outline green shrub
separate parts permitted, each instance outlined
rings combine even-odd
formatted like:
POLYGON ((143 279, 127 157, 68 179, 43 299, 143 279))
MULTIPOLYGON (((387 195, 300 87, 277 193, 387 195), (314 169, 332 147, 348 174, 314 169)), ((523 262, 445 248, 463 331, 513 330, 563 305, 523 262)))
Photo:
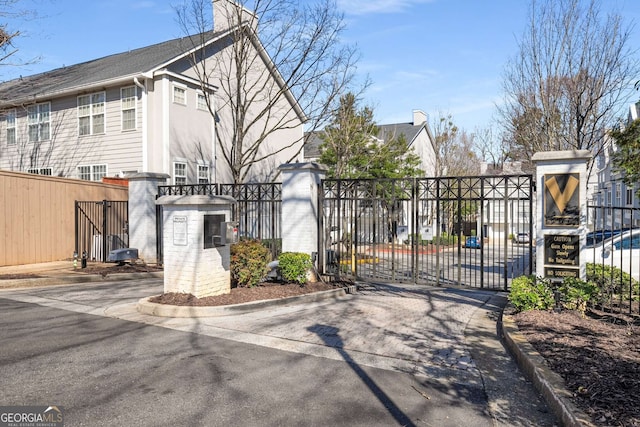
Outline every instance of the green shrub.
POLYGON ((451 235, 445 232, 438 237, 439 236, 434 236, 433 238, 433 242, 434 244, 445 245, 453 245, 457 244, 458 239, 458 235, 451 235))
POLYGON ((569 310, 577 310, 583 315, 584 315, 587 305, 595 301, 599 294, 598 288, 594 283, 575 278, 568 277, 563 280, 562 284, 559 288, 562 298, 562 305, 569 310))
POLYGON ((305 253, 293 252, 283 252, 278 259, 278 268, 283 279, 287 282, 293 282, 303 284, 307 282, 307 273, 313 266, 310 255, 305 253))
POLYGON ((601 298, 608 298, 612 296, 620 296, 624 299, 628 299, 630 287, 632 285, 632 294, 637 297, 640 293, 640 284, 627 273, 616 267, 595 263, 587 263, 586 270, 587 281, 591 282, 597 286, 599 290, 601 298))
POLYGON ((508 299, 517 311, 538 310, 547 310, 552 308, 555 302, 552 288, 551 287, 549 281, 531 276, 521 276, 512 281, 508 299))
POLYGON ((268 271, 267 266, 271 259, 270 251, 259 240, 247 239, 230 246, 231 260, 230 259, 231 283, 232 287, 252 287, 258 284, 264 278, 268 271))

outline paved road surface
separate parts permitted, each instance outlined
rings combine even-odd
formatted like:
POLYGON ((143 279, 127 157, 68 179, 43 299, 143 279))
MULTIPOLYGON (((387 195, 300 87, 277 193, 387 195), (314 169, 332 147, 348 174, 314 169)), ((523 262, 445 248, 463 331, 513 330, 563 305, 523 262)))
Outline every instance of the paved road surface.
POLYGON ((483 291, 438 289, 418 286, 370 286, 340 301, 287 306, 219 318, 173 319, 141 315, 134 309, 137 299, 162 292, 162 282, 156 279, 0 292, 0 368, 0 404, 62 405, 66 410, 67 425, 265 425, 356 425, 378 426, 401 425, 432 426, 555 425, 551 415, 495 339, 495 320, 487 316, 495 311, 495 294, 483 291))

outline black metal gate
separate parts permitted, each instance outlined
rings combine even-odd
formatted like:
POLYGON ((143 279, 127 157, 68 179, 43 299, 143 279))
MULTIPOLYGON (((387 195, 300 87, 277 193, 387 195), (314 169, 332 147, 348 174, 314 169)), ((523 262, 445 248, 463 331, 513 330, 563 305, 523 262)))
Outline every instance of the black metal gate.
MULTIPOLYGON (((205 184, 183 185, 164 185, 158 187, 158 197, 168 195, 225 195, 233 197, 237 202, 232 207, 232 216, 234 221, 238 221, 239 235, 246 238, 258 239, 270 248, 273 258, 277 258, 281 251, 281 220, 282 204, 281 195, 283 186, 279 183, 251 183, 247 184, 205 184)), ((162 256, 162 207, 158 205, 156 209, 157 221, 157 258, 161 264, 162 256)))
POLYGON ((419 283, 438 285, 461 285, 491 289, 507 290, 511 279, 534 271, 533 241, 534 181, 530 175, 454 177, 433 178, 372 180, 323 180, 320 195, 320 269, 323 274, 334 276, 345 276, 362 280, 419 283))
POLYGON ((128 220, 128 201, 115 201, 104 200, 100 201, 75 201, 75 251, 80 258, 85 252, 88 260, 106 262, 110 250, 129 247, 128 220))

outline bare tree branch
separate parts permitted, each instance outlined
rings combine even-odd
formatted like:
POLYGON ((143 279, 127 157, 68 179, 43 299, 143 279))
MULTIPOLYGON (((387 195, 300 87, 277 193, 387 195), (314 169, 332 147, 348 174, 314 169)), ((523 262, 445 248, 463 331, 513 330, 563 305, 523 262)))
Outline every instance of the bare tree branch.
POLYGON ((343 16, 338 12, 333 0, 316 0, 309 2, 298 2, 290 0, 255 0, 251 2, 216 0, 214 7, 219 12, 215 19, 219 22, 211 23, 210 1, 205 0, 190 0, 178 10, 178 20, 185 34, 197 34, 191 38, 193 47, 202 46, 221 29, 229 29, 228 36, 217 45, 225 45, 216 52, 199 49, 190 57, 206 96, 215 98, 207 101, 210 111, 217 118, 216 135, 220 154, 231 172, 234 182, 242 182, 254 179, 256 165, 266 165, 268 160, 285 155, 291 160, 298 159, 303 146, 302 132, 292 139, 295 130, 300 128, 300 112, 304 115, 306 131, 311 132, 325 125, 337 107, 340 95, 352 89, 355 84, 355 67, 359 57, 354 47, 343 44, 340 39, 344 27, 343 16), (214 96, 211 89, 214 85, 219 89, 214 96), (286 133, 288 143, 283 142, 286 133))
POLYGON ((637 76, 640 66, 635 51, 631 49, 630 28, 623 25, 621 15, 613 14, 602 17, 597 0, 532 0, 528 27, 519 43, 519 52, 506 69, 503 83, 507 100, 500 112, 510 147, 510 154, 526 161, 537 151, 590 149, 596 156, 602 150, 605 131, 614 125, 629 99, 633 78, 637 76))

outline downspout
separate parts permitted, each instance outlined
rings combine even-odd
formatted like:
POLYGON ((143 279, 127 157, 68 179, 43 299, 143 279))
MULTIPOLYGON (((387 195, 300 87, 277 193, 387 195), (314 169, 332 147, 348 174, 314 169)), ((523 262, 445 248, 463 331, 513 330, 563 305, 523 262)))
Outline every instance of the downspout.
POLYGON ((213 182, 216 183, 218 182, 217 171, 217 132, 216 134, 217 126, 217 119, 216 121, 217 114, 215 102, 215 91, 209 96, 210 102, 210 107, 213 114, 211 114, 212 120, 212 142, 213 172, 213 182))
POLYGON ((138 87, 142 90, 142 172, 148 172, 149 165, 148 154, 148 131, 147 127, 148 119, 148 93, 146 84, 148 79, 143 75, 144 80, 144 84, 140 83, 138 77, 134 77, 133 82, 138 87))

